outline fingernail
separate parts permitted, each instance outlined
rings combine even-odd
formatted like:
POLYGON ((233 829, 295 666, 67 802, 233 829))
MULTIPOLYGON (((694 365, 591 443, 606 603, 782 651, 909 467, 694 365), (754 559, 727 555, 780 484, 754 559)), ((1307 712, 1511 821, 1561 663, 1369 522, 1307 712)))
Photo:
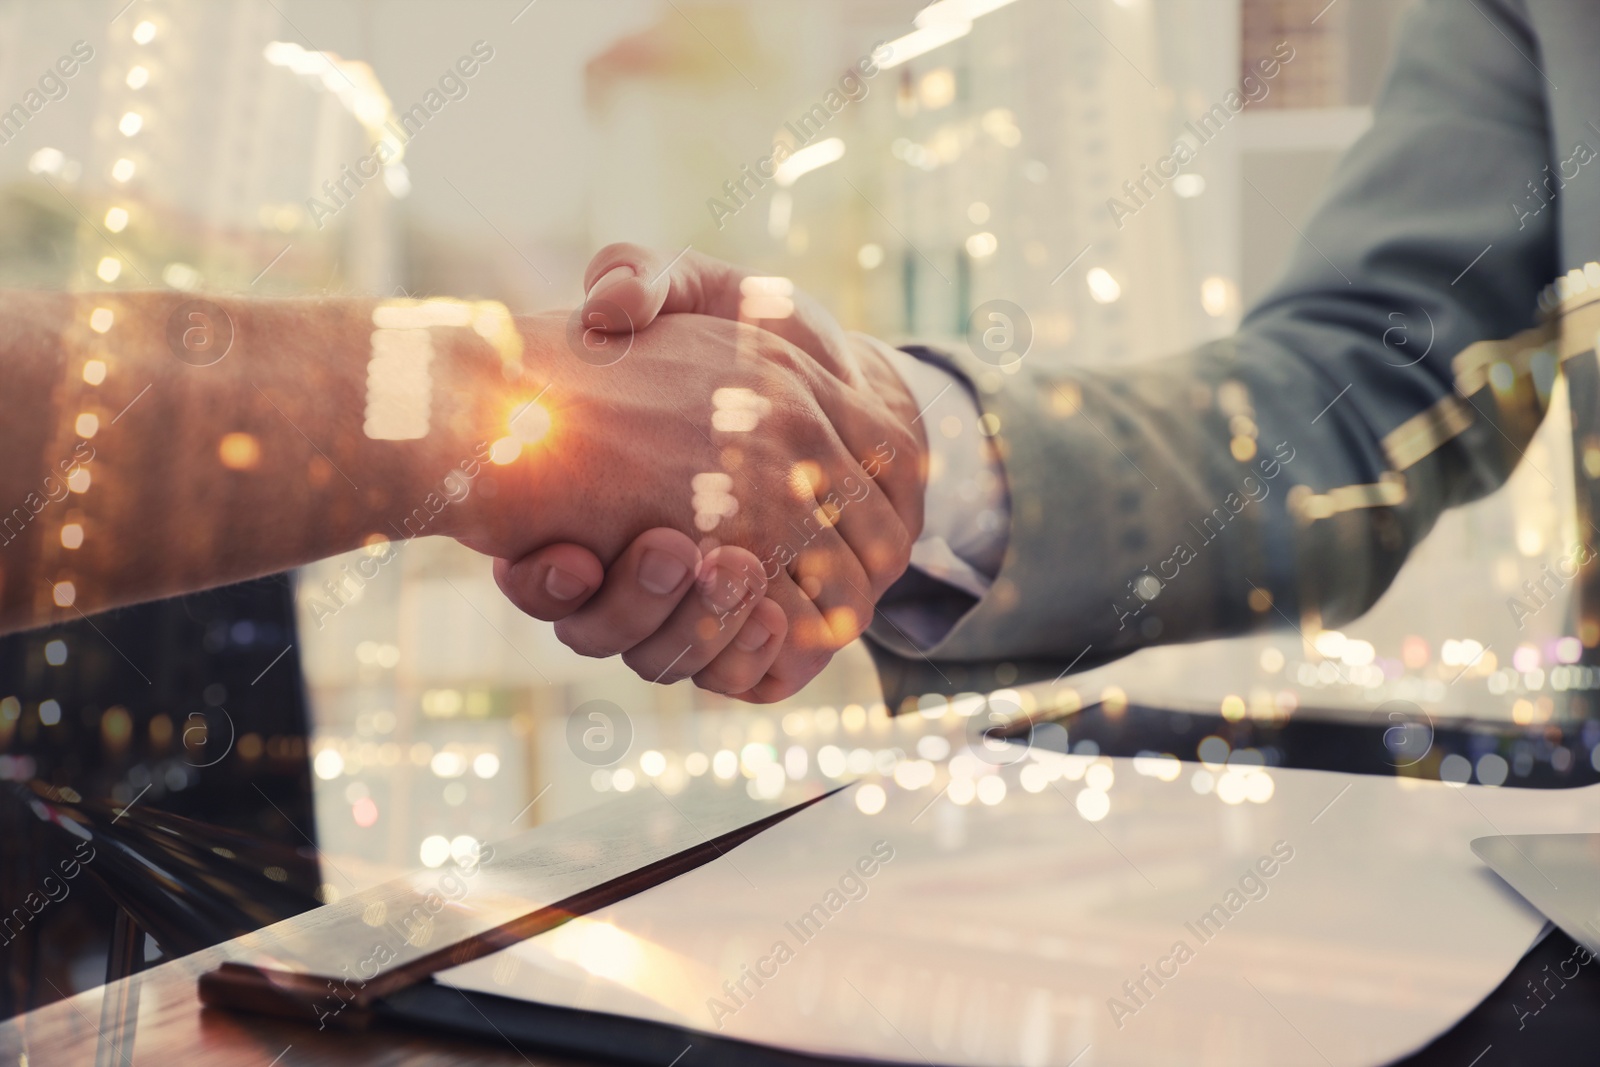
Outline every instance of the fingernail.
POLYGON ((547 572, 545 586, 547 593, 559 601, 566 601, 576 598, 588 589, 588 583, 573 574, 552 566, 547 572))
POLYGON ((635 269, 631 266, 623 264, 613 268, 601 276, 590 289, 586 297, 586 302, 603 297, 608 290, 614 287, 624 280, 635 277, 636 273, 635 269))
POLYGON ((639 564, 638 577, 639 584, 652 593, 664 596, 674 591, 688 572, 688 566, 676 557, 660 550, 650 549, 644 553, 639 564))
POLYGON ((772 636, 771 632, 763 625, 754 619, 749 619, 734 640, 734 645, 743 651, 753 652, 764 646, 772 636))

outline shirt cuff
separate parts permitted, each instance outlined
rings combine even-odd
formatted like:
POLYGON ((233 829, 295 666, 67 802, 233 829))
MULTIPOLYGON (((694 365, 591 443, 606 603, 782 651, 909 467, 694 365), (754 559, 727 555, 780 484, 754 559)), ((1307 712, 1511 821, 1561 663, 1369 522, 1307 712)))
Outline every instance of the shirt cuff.
MULTIPOLYGON (((918 406, 929 449, 924 528, 911 553, 911 566, 924 574, 979 599, 987 593, 1000 569, 1010 523, 1010 507, 1003 470, 991 438, 983 432, 982 416, 969 384, 959 374, 896 349, 888 357, 918 406)), ((916 609, 915 603, 896 603, 895 613, 916 609)))

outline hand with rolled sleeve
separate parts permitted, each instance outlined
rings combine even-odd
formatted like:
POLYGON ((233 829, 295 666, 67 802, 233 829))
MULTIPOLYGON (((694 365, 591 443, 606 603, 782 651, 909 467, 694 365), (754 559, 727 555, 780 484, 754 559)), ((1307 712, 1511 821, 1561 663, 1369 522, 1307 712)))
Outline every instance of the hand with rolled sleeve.
MULTIPOLYGON (((497 561, 495 573, 503 591, 530 615, 554 621, 561 641, 591 657, 621 654, 627 665, 649 681, 666 681, 691 676, 700 687, 763 703, 792 695, 825 666, 834 652, 864 631, 888 585, 858 588, 865 603, 848 606, 849 615, 807 609, 810 627, 793 628, 794 613, 766 600, 738 619, 729 618, 721 602, 733 599, 743 573, 752 572, 750 554, 724 545, 706 553, 682 532, 658 527, 641 535, 608 571, 587 551, 573 544, 551 545, 517 561, 497 561), (649 580, 642 561, 671 558, 670 580, 649 580), (722 650, 710 656, 693 639, 696 633, 715 634, 722 650), (681 654, 685 661, 662 666, 666 658, 681 654)), ((844 524, 859 493, 882 491, 902 514, 927 508, 929 523, 910 549, 910 561, 923 573, 968 598, 981 598, 1000 563, 1009 511, 1002 473, 992 445, 979 431, 979 413, 965 379, 948 369, 914 358, 864 334, 847 333, 808 294, 794 292, 790 314, 757 322, 807 353, 841 381, 883 397, 886 409, 933 451, 908 455, 879 447, 868 466, 873 484, 836 498, 837 509, 829 511, 824 494, 816 518, 844 524)), ((745 271, 690 252, 662 272, 662 258, 634 245, 613 245, 597 254, 588 270, 584 323, 615 336, 632 336, 663 316, 689 312, 750 321, 748 295, 761 290, 745 271)), ((916 598, 877 608, 877 616, 913 643, 936 640, 939 621, 921 616, 916 598)), ((770 558, 760 570, 771 576, 776 561, 770 558)))
MULTIPOLYGON (((343 298, 273 300, 142 292, 81 295, 0 291, 0 389, 21 413, 0 426, 0 633, 261 575, 364 547, 377 568, 409 538, 444 535, 495 559, 520 559, 543 546, 577 544, 535 575, 544 596, 566 598, 604 560, 616 579, 565 632, 573 646, 602 653, 621 640, 634 669, 660 681, 696 673, 733 692, 810 676, 831 650, 861 632, 877 598, 903 571, 921 521, 922 440, 909 399, 851 383, 778 335, 726 317, 674 313, 629 342, 623 359, 588 349, 576 316, 558 311, 518 317, 493 302, 343 298), (641 629, 618 591, 622 581, 674 608, 692 586, 703 592, 679 613, 662 612, 641 629), (101 330, 118 345, 114 362, 102 362, 101 330), (716 538, 698 545, 676 529, 716 538)), ((508 588, 523 588, 517 567, 499 565, 508 588)))

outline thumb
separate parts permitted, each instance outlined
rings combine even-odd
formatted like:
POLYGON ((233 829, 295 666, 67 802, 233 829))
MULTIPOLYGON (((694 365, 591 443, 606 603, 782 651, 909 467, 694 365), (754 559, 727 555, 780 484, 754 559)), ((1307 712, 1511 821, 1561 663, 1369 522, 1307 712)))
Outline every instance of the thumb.
POLYGON ((606 333, 626 333, 645 328, 661 314, 692 313, 731 320, 746 321, 770 331, 804 351, 836 377, 856 387, 864 384, 858 364, 849 352, 843 329, 810 295, 796 289, 792 294, 792 306, 778 318, 753 318, 745 313, 743 284, 752 273, 687 248, 670 258, 633 243, 615 243, 602 248, 591 260, 584 276, 587 296, 581 319, 586 325, 606 333))
POLYGON ((585 272, 586 296, 582 320, 610 333, 623 333, 647 327, 659 314, 682 312, 716 314, 716 310, 705 307, 698 273, 704 269, 699 262, 687 263, 685 254, 670 261, 650 249, 632 243, 615 243, 602 248, 591 260, 585 272))
POLYGON ((606 572, 597 557, 583 547, 573 544, 554 544, 535 551, 517 560, 495 559, 493 566, 494 579, 504 595, 520 610, 536 619, 558 621, 580 608, 603 584, 606 572))

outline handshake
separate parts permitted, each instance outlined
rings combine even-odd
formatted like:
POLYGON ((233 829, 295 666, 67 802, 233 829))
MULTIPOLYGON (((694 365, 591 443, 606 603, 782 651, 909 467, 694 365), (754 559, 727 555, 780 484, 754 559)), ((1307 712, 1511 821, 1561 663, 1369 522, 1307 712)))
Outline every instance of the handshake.
POLYGON ((599 252, 585 273, 587 301, 565 324, 545 315, 533 327, 548 337, 564 328, 567 343, 551 346, 549 384, 538 402, 552 414, 551 433, 460 503, 450 530, 463 544, 495 557, 494 576, 503 593, 526 614, 555 623, 560 641, 586 657, 621 654, 628 667, 652 683, 692 678, 699 687, 756 702, 776 701, 797 692, 870 623, 878 600, 905 569, 922 526, 927 447, 914 401, 875 338, 846 332, 807 295, 689 251, 671 264, 635 245, 613 245, 599 252), (530 507, 540 513, 519 524, 517 515, 530 507))

